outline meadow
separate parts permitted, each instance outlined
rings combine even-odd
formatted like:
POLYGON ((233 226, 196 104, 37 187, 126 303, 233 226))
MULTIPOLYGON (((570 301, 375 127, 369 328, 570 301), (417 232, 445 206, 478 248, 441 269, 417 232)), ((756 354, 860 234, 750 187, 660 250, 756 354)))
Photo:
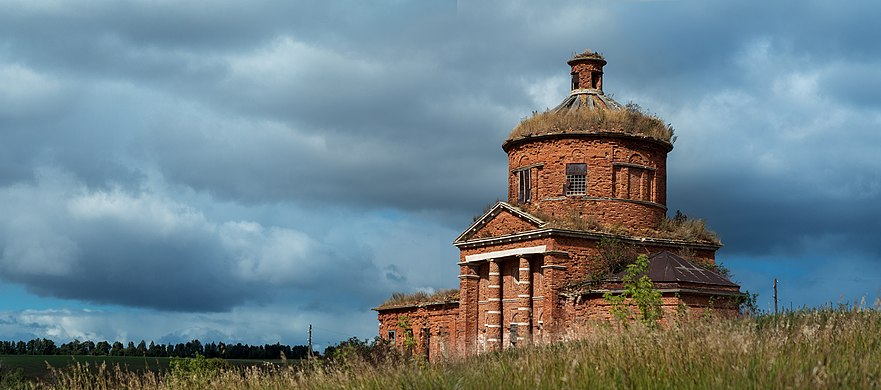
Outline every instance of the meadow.
MULTIPOLYGON (((119 366, 122 371, 140 373, 145 371, 162 372, 168 371, 172 358, 164 357, 107 356, 85 356, 81 355, 75 356, 53 355, 0 355, 0 371, 14 372, 19 369, 22 377, 29 380, 50 378, 52 372, 51 368, 64 370, 72 366, 97 366, 103 364, 110 366, 119 366)), ((270 363, 279 364, 281 360, 237 359, 226 359, 231 367, 243 367, 270 363)))
POLYGON ((681 322, 670 320, 668 325, 653 329, 638 323, 624 325, 617 323, 596 324, 590 332, 576 339, 543 346, 528 347, 481 355, 461 360, 430 364, 419 358, 407 358, 380 350, 378 345, 348 352, 344 346, 335 355, 337 359, 302 365, 271 364, 240 366, 194 364, 161 371, 127 369, 106 364, 83 363, 52 371, 43 380, 14 382, 15 387, 30 389, 179 389, 183 388, 266 389, 308 388, 323 389, 349 388, 370 389, 408 388, 423 389, 445 388, 458 389, 509 388, 547 389, 619 389, 670 389, 721 388, 754 389, 781 388, 825 388, 881 389, 881 310, 842 307, 835 308, 801 310, 775 315, 768 314, 725 320, 711 316, 681 322))

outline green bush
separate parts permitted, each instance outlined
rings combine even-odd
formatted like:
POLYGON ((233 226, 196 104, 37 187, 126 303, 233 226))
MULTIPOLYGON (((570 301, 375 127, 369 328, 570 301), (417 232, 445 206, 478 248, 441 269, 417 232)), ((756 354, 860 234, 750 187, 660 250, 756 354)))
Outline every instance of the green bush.
POLYGON ((0 365, 0 389, 9 390, 27 389, 31 387, 29 382, 24 378, 23 369, 19 368, 14 370, 6 369, 0 365))

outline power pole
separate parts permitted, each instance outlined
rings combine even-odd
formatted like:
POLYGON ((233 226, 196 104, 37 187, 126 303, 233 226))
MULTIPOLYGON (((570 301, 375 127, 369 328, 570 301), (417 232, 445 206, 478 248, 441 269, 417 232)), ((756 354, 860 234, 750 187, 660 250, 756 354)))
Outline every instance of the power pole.
MULTIPOLYGON (((309 324, 308 333, 308 346, 307 355, 309 360, 311 360, 313 356, 312 347, 312 326, 313 325, 309 324)), ((775 280, 775 290, 776 292, 776 278, 775 280)), ((775 297, 776 297, 776 293, 775 292, 775 297)), ((776 302, 776 298, 775 299, 776 302)))
POLYGON ((774 278, 773 285, 774 308, 774 314, 777 315, 778 313, 778 305, 777 284, 777 278, 774 278))

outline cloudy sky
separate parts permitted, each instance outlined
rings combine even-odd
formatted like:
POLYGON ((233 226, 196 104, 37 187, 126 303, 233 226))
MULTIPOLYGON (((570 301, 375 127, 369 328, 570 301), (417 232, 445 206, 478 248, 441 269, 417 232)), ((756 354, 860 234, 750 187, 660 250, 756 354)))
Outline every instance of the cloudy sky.
POLYGON ((457 287, 457 251, 449 244, 487 204, 505 196, 506 156, 499 147, 510 130, 532 111, 554 106, 568 94, 568 59, 576 50, 595 49, 606 55, 605 90, 621 103, 636 102, 672 123, 679 137, 669 157, 668 208, 706 219, 726 243, 716 256, 767 309, 772 278, 780 279, 780 302, 794 306, 875 300, 881 293, 881 54, 877 42, 881 2, 658 1, 654 2, 408 1, 104 1, 0 0, 0 339, 32 338, 182 341, 190 339, 303 344, 309 323, 315 326, 316 343, 325 345, 351 336, 372 337, 378 329, 372 308, 394 292, 457 287))

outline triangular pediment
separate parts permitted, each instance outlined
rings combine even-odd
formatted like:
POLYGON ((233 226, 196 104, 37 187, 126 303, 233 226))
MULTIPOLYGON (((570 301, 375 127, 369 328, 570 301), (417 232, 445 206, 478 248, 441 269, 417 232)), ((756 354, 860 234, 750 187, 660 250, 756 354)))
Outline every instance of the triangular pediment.
POLYGON ((455 239, 454 244, 471 240, 508 235, 537 229, 546 223, 537 217, 522 210, 506 202, 498 202, 479 218, 461 234, 455 239))

